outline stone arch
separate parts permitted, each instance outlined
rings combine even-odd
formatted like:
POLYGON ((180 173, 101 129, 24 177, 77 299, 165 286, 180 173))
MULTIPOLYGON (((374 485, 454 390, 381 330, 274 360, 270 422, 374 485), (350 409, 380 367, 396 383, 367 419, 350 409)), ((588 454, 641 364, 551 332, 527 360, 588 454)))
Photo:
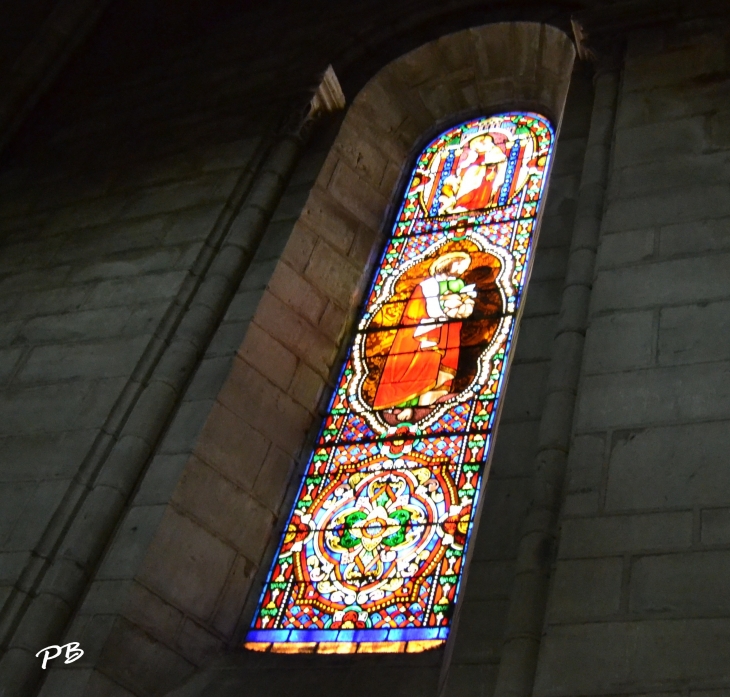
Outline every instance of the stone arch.
MULTIPOLYGON (((211 655, 237 642, 258 596, 255 569, 266 570, 278 518, 288 508, 287 492, 296 460, 306 458, 307 434, 317 419, 320 400, 350 326, 399 194, 400 183, 420 145, 440 130, 469 116, 522 107, 544 114, 559 126, 575 56, 571 41, 560 29, 537 23, 497 23, 446 35, 398 58, 379 71, 356 96, 257 305, 226 380, 209 410, 207 419, 167 503, 148 512, 132 506, 101 568, 102 577, 116 552, 125 559, 127 580, 109 589, 105 623, 90 667, 123 683, 131 661, 144 662, 156 694, 163 693, 211 655), (131 518, 136 525, 150 528, 149 541, 132 555, 119 549, 131 518), (197 648, 187 653, 180 647, 181 637, 197 648), (237 622, 247 595, 247 608, 237 622)), ((165 476, 171 460, 158 456, 152 462, 137 497, 165 476)), ((93 588, 76 621, 86 621, 100 601, 93 588)), ((89 695, 100 685, 86 675, 84 684, 89 695)), ((186 428, 182 409, 170 429, 186 428)))
MULTIPOLYGON (((559 129, 575 56, 573 44, 563 31, 549 25, 527 22, 490 24, 443 36, 399 57, 380 70, 355 97, 298 219, 267 292, 282 299, 288 293, 293 299, 299 282, 292 279, 292 272, 325 296, 328 303, 323 320, 333 347, 327 360, 313 359, 306 346, 283 342, 322 379, 331 379, 362 297, 370 281, 371 270, 389 228, 394 209, 401 204, 401 189, 421 146, 450 125, 470 117, 512 109, 527 109, 546 115, 559 129), (298 256, 307 249, 308 259, 298 256), (285 289, 277 290, 280 278, 285 289)), ((264 303, 258 307, 254 323, 273 328, 277 305, 264 303)), ((305 407, 314 418, 307 421, 307 428, 317 424, 319 416, 314 401, 305 407)), ((255 591, 249 598, 246 616, 252 614, 257 598, 255 591)), ((306 312, 299 307, 295 318, 300 321, 306 312)), ((305 461, 309 452, 298 450, 305 461)), ((286 501, 280 514, 288 514, 286 501)), ((266 572, 268 556, 260 569, 266 572)))

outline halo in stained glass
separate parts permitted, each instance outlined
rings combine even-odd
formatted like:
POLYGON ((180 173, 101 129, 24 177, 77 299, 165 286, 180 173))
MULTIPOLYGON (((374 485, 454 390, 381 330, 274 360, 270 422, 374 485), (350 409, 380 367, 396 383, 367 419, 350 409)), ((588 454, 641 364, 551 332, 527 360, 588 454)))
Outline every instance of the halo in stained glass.
POLYGON ((258 651, 342 653, 421 651, 442 645, 448 637, 482 486, 519 309, 527 276, 554 143, 554 130, 546 118, 533 113, 513 112, 467 121, 440 134, 418 157, 397 218, 378 267, 354 337, 262 593, 245 646, 258 651))

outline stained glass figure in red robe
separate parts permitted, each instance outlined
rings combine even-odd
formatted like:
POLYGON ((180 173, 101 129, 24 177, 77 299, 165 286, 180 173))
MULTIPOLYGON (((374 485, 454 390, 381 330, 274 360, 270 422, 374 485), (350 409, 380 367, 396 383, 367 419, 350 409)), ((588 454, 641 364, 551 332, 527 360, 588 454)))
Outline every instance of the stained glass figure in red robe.
POLYGON ((461 277, 469 268, 472 260, 468 253, 458 251, 443 254, 432 263, 429 271, 430 275, 415 287, 405 307, 398 330, 387 357, 374 399, 373 409, 399 409, 398 419, 409 422, 414 407, 427 407, 447 397, 458 368, 462 320, 470 316, 473 310, 476 292, 473 284, 467 286, 461 277))
POLYGON ((452 174, 447 179, 440 198, 441 204, 440 214, 446 214, 491 208, 497 204, 501 187, 504 183, 507 166, 506 138, 495 134, 486 134, 480 135, 470 140, 459 155, 452 174))

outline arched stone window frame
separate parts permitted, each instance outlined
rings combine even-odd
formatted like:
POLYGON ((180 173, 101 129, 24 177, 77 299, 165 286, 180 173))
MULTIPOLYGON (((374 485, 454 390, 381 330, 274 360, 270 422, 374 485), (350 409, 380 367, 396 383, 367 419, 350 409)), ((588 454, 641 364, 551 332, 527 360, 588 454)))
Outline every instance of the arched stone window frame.
MULTIPOLYGON (((264 290, 222 388, 210 387, 202 373, 194 378, 111 543, 67 636, 95 646, 75 668, 79 685, 89 685, 86 695, 110 676, 122 682, 132 663, 149 659, 147 679, 172 686, 190 670, 190 657, 198 665, 224 646, 238 646, 242 641, 278 540, 277 520, 285 519, 295 492, 298 473, 292 463, 305 466, 313 430, 318 428, 325 386, 336 379, 340 360, 416 155, 427 141, 450 126, 470 118, 521 109, 543 114, 559 129, 575 55, 571 39, 559 29, 545 24, 523 22, 491 24, 445 35, 388 63, 363 87, 352 102, 279 260, 266 278, 264 290), (204 408, 205 423, 189 453, 168 455, 166 440, 189 428, 204 408), (151 637, 180 656, 174 665, 149 651, 151 637)), ((274 177, 275 164, 263 163, 261 177, 274 177)), ((42 693, 52 694, 56 672, 42 693)), ((257 200, 247 210, 258 216, 257 200)), ((72 680, 68 670, 57 680, 72 680)))
MULTIPOLYGON (((337 355, 319 366, 308 364, 311 369, 334 383, 349 342, 352 326, 399 205, 416 156, 425 144, 452 125, 476 117, 517 110, 533 111, 547 117, 555 127, 557 140, 575 55, 573 44, 564 32, 545 24, 522 22, 492 24, 450 34, 428 43, 387 64, 364 87, 352 102, 272 277, 276 288, 277 276, 294 271, 326 294, 339 318, 326 328, 336 340, 337 355), (314 273, 309 272, 302 249, 316 255, 318 242, 327 250, 328 258, 314 273), (355 247, 359 264, 352 270, 355 247)), ((278 529, 269 544, 247 602, 239 632, 244 632, 256 605, 258 593, 278 541, 278 529)), ((279 513, 282 521, 287 517, 298 481, 299 471, 292 478, 279 513)), ((273 327, 276 310, 263 304, 252 321, 273 327)), ((305 446, 299 450, 300 472, 308 457, 312 432, 305 446)), ((311 426, 318 430, 320 418, 318 410, 311 426)), ((298 358, 308 363, 304 352, 298 358)))

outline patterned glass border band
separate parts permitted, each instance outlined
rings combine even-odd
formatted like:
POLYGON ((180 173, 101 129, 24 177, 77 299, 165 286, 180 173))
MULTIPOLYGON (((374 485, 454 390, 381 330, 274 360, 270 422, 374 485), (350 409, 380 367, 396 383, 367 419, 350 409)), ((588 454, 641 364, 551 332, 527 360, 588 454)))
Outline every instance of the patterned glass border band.
POLYGON ((383 254, 348 355, 269 574, 245 646, 257 651, 342 653, 422 651, 442 645, 448 636, 487 462, 518 311, 521 301, 554 143, 554 129, 544 117, 532 113, 512 112, 466 122, 450 129, 429 144, 419 156, 390 239, 383 254))

